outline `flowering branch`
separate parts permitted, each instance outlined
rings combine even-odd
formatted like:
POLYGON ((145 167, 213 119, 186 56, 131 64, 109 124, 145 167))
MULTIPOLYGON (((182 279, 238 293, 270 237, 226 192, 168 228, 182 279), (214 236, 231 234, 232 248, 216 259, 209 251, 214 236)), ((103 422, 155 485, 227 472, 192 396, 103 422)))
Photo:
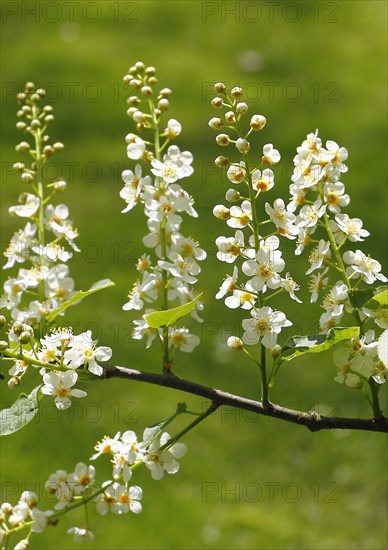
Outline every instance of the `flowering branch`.
POLYGON ((128 368, 124 366, 104 366, 104 379, 118 378, 138 381, 175 389, 211 400, 214 406, 214 410, 221 406, 231 406, 239 409, 251 411, 260 415, 272 417, 305 426, 311 431, 319 431, 325 429, 345 429, 371 431, 388 433, 388 420, 381 415, 377 418, 371 419, 363 419, 340 417, 330 417, 322 415, 314 411, 306 412, 291 409, 272 403, 265 405, 261 402, 253 400, 237 395, 180 378, 173 374, 167 376, 128 368))

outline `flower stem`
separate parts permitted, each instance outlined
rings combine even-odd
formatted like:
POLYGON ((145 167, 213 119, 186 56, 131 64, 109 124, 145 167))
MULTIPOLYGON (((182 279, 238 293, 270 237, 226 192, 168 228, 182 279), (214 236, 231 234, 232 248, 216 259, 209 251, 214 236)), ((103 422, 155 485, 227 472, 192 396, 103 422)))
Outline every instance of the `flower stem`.
POLYGON ((369 386, 370 386, 372 401, 372 407, 374 415, 374 419, 377 420, 381 420, 383 417, 380 407, 378 396, 378 391, 376 383, 371 377, 368 381, 369 386))
POLYGON ((264 407, 268 407, 269 403, 268 390, 268 386, 266 368, 266 350, 265 346, 261 343, 261 361, 260 365, 261 373, 261 396, 262 402, 264 407))
MULTIPOLYGON (((160 160, 161 156, 160 135, 157 117, 155 113, 155 108, 151 98, 148 102, 152 118, 152 122, 154 137, 154 141, 155 159, 160 160)), ((162 341, 163 339, 163 350, 162 367, 163 373, 167 374, 171 372, 171 366, 172 362, 170 356, 169 346, 168 327, 166 326, 162 328, 163 334, 162 341)), ((166 218, 164 215, 160 228, 161 253, 163 262, 168 260, 167 252, 166 233, 165 225, 166 227, 166 218)), ((168 276, 167 272, 164 268, 162 271, 162 310, 168 310, 168 276)))

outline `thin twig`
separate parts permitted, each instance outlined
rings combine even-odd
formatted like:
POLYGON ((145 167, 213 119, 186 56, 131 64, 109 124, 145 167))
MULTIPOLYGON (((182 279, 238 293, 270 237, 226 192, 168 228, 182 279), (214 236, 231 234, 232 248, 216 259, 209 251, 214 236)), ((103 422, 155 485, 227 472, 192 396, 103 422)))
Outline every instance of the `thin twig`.
POLYGON ((368 419, 333 417, 324 416, 314 411, 306 412, 291 409, 271 403, 265 406, 259 401, 249 399, 227 392, 198 384, 194 382, 180 378, 173 374, 159 374, 141 371, 120 366, 106 366, 104 370, 104 379, 119 378, 138 381, 171 388, 209 399, 218 406, 225 405, 254 412, 261 415, 268 416, 305 426, 311 431, 318 431, 324 429, 346 429, 370 431, 388 433, 388 419, 383 417, 376 419, 368 419))

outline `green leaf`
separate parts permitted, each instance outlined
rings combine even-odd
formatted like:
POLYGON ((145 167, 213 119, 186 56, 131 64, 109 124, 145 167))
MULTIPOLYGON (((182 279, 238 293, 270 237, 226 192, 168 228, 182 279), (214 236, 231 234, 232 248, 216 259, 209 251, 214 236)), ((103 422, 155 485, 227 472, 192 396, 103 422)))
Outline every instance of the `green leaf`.
POLYGON ((374 292, 373 288, 370 288, 362 290, 358 289, 353 289, 349 290, 349 296, 350 302, 353 307, 357 309, 361 309, 373 296, 374 292))
POLYGON ((21 394, 12 406, 8 409, 3 409, 0 413, 0 436, 3 436, 11 434, 22 428, 34 418, 38 411, 38 393, 40 386, 36 387, 28 396, 25 394, 21 394))
POLYGON ((336 344, 344 340, 348 340, 359 336, 360 328, 355 326, 353 327, 335 327, 329 330, 327 334, 321 333, 314 336, 294 336, 286 343, 278 360, 280 362, 289 361, 301 355, 308 353, 320 353, 329 349, 336 344))
POLYGON ((145 316, 145 319, 148 325, 152 328, 158 328, 164 326, 169 326, 175 323, 179 319, 187 315, 192 312, 195 308, 195 304, 201 297, 203 293, 201 293, 191 301, 178 307, 166 310, 159 311, 155 311, 145 316))
POLYGON ((77 303, 86 297, 96 292, 115 285, 112 281, 108 279, 104 279, 93 284, 91 288, 86 291, 79 291, 74 294, 69 300, 64 302, 56 309, 50 313, 47 317, 47 321, 50 322, 54 320, 58 315, 64 311, 69 307, 77 303))
POLYGON ((371 309, 377 309, 380 307, 387 307, 388 305, 388 290, 385 290, 373 296, 374 297, 364 304, 366 308, 371 309))

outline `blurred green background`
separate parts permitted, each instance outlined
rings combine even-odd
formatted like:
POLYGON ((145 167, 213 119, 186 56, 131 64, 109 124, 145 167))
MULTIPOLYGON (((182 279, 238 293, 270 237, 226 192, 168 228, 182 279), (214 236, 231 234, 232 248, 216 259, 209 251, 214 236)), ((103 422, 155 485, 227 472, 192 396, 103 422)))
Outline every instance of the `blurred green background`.
MULTIPOLYGON (((186 221, 182 232, 193 235, 210 253, 198 286, 205 291, 205 324, 193 327, 202 337, 202 344, 193 354, 176 356, 175 369, 180 376, 256 399, 258 395, 258 372, 246 359, 227 350, 225 341, 245 315, 228 310, 213 298, 227 269, 215 259, 213 241, 226 228, 210 214, 215 203, 222 202, 227 183, 211 162, 219 152, 206 121, 215 114, 209 106, 211 83, 222 80, 229 86, 240 84, 249 95, 252 111, 266 115, 269 124, 257 138, 256 150, 270 141, 282 152, 282 162, 276 167, 276 186, 265 198, 271 202, 280 195, 286 198, 294 151, 308 133, 318 128, 323 140, 332 139, 349 149, 349 172, 342 178, 352 198, 348 213, 362 218, 372 237, 361 248, 381 261, 386 271, 385 223, 386 219, 386 3, 381 1, 289 2, 108 1, 104 2, 2 2, 2 113, 1 240, 3 248, 18 225, 7 214, 8 205, 15 203, 22 186, 9 166, 20 159, 13 147, 22 138, 15 128, 17 106, 14 97, 27 79, 47 88, 56 117, 51 136, 65 143, 64 153, 55 156, 48 177, 63 176, 70 184, 62 200, 69 205, 84 250, 70 264, 78 288, 87 289, 95 280, 110 277, 117 285, 69 311, 67 319, 78 330, 92 329, 103 345, 113 346, 115 363, 159 372, 158 348, 144 352, 144 344, 130 341, 132 314, 120 309, 137 274, 134 263, 143 250, 141 239, 145 232, 145 220, 140 209, 121 216, 121 171, 128 166, 124 136, 133 128, 126 114, 126 91, 120 79, 137 59, 157 68, 160 86, 174 89, 169 114, 184 125, 179 147, 193 151, 195 175, 183 183, 194 196, 201 219, 186 221)), ((385 435, 344 431, 311 434, 304 428, 231 410, 221 410, 185 439, 189 449, 178 474, 153 483, 147 471, 137 471, 133 481, 144 488, 143 514, 102 518, 91 512, 90 523, 96 536, 91 548, 182 549, 215 548, 381 550, 387 547, 387 449, 385 435)), ((177 401, 185 401, 191 409, 200 411, 207 405, 203 400, 161 388, 129 382, 112 381, 90 384, 87 397, 69 411, 58 415, 47 399, 37 422, 2 441, 2 498, 15 502, 22 489, 40 489, 50 473, 60 468, 71 471, 77 461, 86 461, 100 436, 131 428, 138 432, 174 412, 177 401)), ((369 416, 368 404, 361 394, 333 382, 334 370, 330 353, 284 366, 272 394, 273 401, 307 410, 320 403, 337 415, 369 416)), ((64 530, 84 523, 82 512, 72 512, 57 527, 31 539, 33 547, 67 549, 78 547, 64 530)), ((310 306, 306 289, 300 291, 304 304, 277 301, 294 321, 293 332, 314 332, 320 313, 310 306)), ((289 272, 302 282, 305 266, 286 248, 289 272)), ((15 397, 1 384, 3 406, 15 397)), ((101 475, 110 476, 108 464, 101 465, 101 475)), ((381 393, 383 406, 387 395, 385 387, 381 393)))

